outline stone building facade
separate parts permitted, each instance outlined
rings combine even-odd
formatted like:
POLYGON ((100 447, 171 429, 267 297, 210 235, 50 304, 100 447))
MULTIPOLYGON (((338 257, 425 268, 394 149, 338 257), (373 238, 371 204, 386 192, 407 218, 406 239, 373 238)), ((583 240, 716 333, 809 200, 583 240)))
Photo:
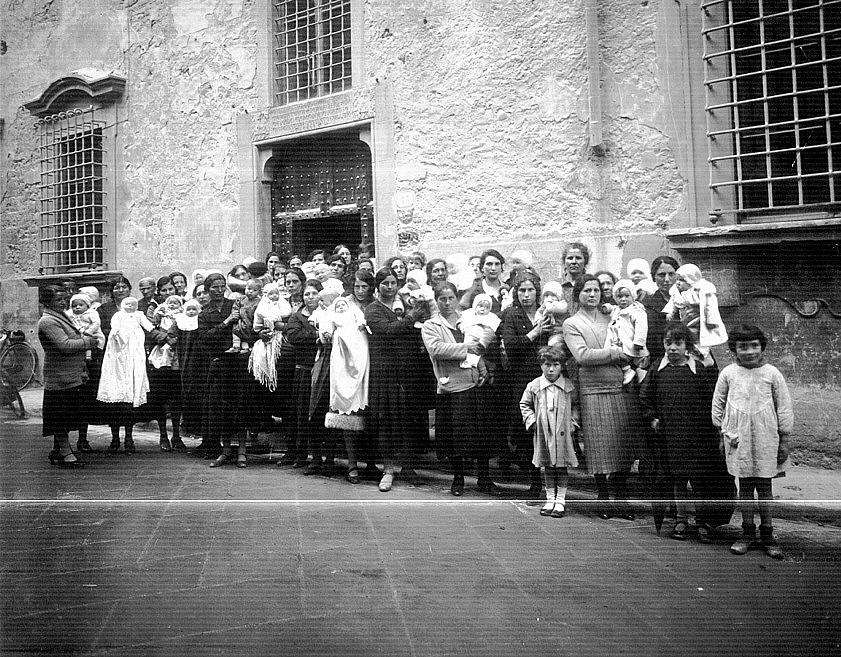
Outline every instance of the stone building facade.
MULTIPOLYGON (((795 209, 780 203, 769 190, 767 208, 754 199, 763 176, 749 173, 749 159, 730 156, 748 114, 741 102, 746 42, 767 37, 784 16, 794 36, 783 45, 793 53, 790 67, 770 61, 777 49, 759 43, 764 68, 821 80, 825 135, 841 135, 838 46, 834 14, 806 1, 804 13, 786 14, 788 2, 703 3, 671 0, 548 0, 520 3, 502 0, 100 0, 3 0, 0 96, 0 213, 2 326, 32 329, 38 314, 34 285, 59 276, 100 283, 119 271, 131 279, 205 266, 226 269, 246 256, 363 239, 374 241, 379 257, 419 249, 435 255, 490 247, 531 249, 544 275, 556 276, 562 244, 577 239, 593 246, 593 266, 618 271, 633 257, 671 253, 698 264, 719 287, 725 318, 758 322, 772 333, 771 359, 780 363, 799 400, 798 446, 804 460, 830 465, 841 463, 841 437, 834 421, 841 409, 839 180, 835 178, 829 145, 829 168, 807 169, 814 159, 793 157, 795 209), (93 217, 62 206, 68 194, 55 173, 97 180, 93 189, 74 187, 69 194, 92 199, 93 217), (42 225, 68 220, 77 232, 42 225), (750 4, 758 13, 733 16, 750 4)), ((763 127, 770 149, 797 154, 815 146, 795 121, 793 150, 771 142, 774 125, 790 120, 784 116, 763 127)), ((780 177, 775 156, 761 150, 773 176, 780 177)))

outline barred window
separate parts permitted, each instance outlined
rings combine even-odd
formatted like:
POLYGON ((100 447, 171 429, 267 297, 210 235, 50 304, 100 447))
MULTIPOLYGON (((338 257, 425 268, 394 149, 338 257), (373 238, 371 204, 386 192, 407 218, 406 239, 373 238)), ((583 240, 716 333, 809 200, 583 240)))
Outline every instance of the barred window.
POLYGON ((275 99, 278 106, 342 91, 350 88, 352 79, 351 42, 351 0, 274 0, 274 11, 275 99))
POLYGON ((735 214, 738 221, 803 212, 833 211, 841 199, 841 182, 838 175, 841 158, 841 0, 719 0, 702 3, 707 127, 712 215, 735 214))
POLYGON ((94 269, 105 264, 105 175, 103 131, 104 122, 96 119, 94 107, 76 109, 44 117, 36 123, 40 138, 40 175, 41 263, 43 272, 48 274, 94 269))

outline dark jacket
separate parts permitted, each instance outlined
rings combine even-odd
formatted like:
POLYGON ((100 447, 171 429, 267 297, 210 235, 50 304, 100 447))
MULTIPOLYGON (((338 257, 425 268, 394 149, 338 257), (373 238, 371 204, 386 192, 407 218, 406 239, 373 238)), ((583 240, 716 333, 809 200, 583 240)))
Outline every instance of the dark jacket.
POLYGON ((56 390, 67 389, 82 385, 87 379, 85 359, 85 352, 96 346, 96 338, 89 336, 83 336, 63 314, 46 308, 38 323, 38 336, 44 352, 44 364, 43 368, 44 388, 48 390, 56 390))
POLYGON ((217 357, 223 353, 232 346, 232 325, 227 325, 223 322, 232 313, 234 302, 229 299, 223 299, 218 307, 212 302, 203 308, 198 317, 198 330, 202 348, 207 357, 217 357))

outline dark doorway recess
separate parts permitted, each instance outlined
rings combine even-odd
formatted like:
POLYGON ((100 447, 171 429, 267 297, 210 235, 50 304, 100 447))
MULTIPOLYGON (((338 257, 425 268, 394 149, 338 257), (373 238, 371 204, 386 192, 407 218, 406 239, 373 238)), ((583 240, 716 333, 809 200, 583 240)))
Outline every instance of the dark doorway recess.
POLYGON ((286 259, 295 254, 305 257, 308 252, 317 248, 330 249, 340 243, 348 245, 353 252, 361 241, 373 242, 373 199, 371 153, 366 143, 359 139, 359 129, 351 131, 333 132, 282 143, 273 149, 272 210, 272 247, 286 259))

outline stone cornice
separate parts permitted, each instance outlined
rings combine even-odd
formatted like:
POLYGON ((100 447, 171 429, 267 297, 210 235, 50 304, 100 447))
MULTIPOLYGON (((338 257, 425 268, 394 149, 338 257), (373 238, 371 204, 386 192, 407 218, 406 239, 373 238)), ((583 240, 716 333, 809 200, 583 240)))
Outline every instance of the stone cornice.
POLYGON ((122 96, 126 83, 126 78, 113 72, 109 73, 93 69, 80 69, 52 82, 39 97, 28 102, 23 105, 31 114, 40 118, 68 109, 61 102, 57 102, 61 97, 69 92, 81 92, 103 104, 113 102, 122 96))

